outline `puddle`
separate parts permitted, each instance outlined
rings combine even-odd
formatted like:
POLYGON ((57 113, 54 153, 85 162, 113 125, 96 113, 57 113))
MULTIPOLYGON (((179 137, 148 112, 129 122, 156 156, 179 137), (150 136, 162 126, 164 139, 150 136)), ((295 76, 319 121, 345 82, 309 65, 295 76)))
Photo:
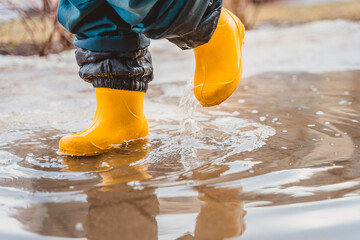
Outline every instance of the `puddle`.
MULTIPOLYGON (((360 122, 359 71, 333 72, 320 74, 298 73, 267 73, 245 78, 234 95, 220 107, 201 108, 194 100, 185 82, 153 84, 147 95, 145 106, 151 132, 148 138, 131 142, 117 150, 97 157, 77 158, 57 155, 58 140, 66 133, 81 130, 90 121, 94 106, 93 91, 79 80, 71 87, 59 77, 54 77, 52 84, 41 85, 47 81, 46 72, 35 73, 29 78, 25 70, 28 81, 17 80, 8 84, 7 89, 0 89, 2 98, 0 124, 0 239, 59 239, 77 238, 90 239, 148 239, 298 239, 310 238, 323 239, 353 239, 360 234, 360 182, 360 122)), ((73 72, 61 72, 62 77, 74 78, 73 72)))
POLYGON ((188 51, 182 52, 165 41, 153 41, 151 49, 153 56, 156 77, 146 96, 145 113, 149 121, 151 135, 145 140, 131 142, 122 148, 98 157, 84 158, 61 157, 57 153, 58 140, 66 133, 81 131, 91 121, 95 108, 94 90, 78 78, 76 64, 72 51, 44 58, 0 56, 0 239, 120 239, 156 239, 173 240, 204 239, 209 240, 232 239, 355 239, 360 233, 360 162, 360 116, 359 111, 360 71, 353 71, 359 67, 359 23, 339 20, 317 22, 286 28, 273 28, 248 31, 244 52, 244 78, 235 94, 219 107, 202 109, 194 100, 186 82, 193 73, 193 54, 188 51), (329 38, 333 32, 340 33, 329 38))

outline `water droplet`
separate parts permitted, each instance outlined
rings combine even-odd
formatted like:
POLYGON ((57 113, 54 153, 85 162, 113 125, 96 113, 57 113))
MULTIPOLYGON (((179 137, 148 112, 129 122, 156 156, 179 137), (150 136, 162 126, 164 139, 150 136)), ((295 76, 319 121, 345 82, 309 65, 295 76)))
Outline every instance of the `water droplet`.
POLYGON ((312 85, 311 84, 310 88, 313 92, 317 92, 319 90, 317 88, 312 85))
POLYGON ((289 131, 285 130, 282 130, 283 133, 287 133, 289 131))
POLYGON ((259 117, 259 120, 262 122, 266 120, 266 117, 262 116, 263 117, 259 117))
POLYGON ((239 98, 238 103, 245 103, 245 100, 244 99, 240 99, 239 98))
POLYGON ((110 167, 110 165, 106 162, 101 162, 103 163, 99 166, 102 167, 110 167))
POLYGON ((325 113, 321 111, 317 111, 316 114, 317 115, 323 115, 325 113))
POLYGON ((252 110, 251 113, 256 114, 260 111, 257 110, 252 110))
POLYGON ((347 103, 347 101, 346 100, 342 100, 338 102, 339 105, 343 105, 347 103))
POLYGON ((313 124, 309 124, 306 126, 311 127, 315 127, 317 125, 313 124))
POLYGON ((75 228, 77 231, 83 231, 84 230, 83 225, 81 222, 77 222, 79 223, 76 223, 75 228))

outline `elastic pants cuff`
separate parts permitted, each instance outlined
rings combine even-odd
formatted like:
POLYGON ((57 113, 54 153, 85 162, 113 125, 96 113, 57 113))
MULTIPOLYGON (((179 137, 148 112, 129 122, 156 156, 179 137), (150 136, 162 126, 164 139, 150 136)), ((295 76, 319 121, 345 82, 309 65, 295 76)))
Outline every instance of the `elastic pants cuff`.
POLYGON ((84 81, 91 83, 96 88, 107 88, 134 91, 141 91, 146 92, 149 83, 153 78, 153 71, 151 55, 147 48, 140 50, 129 52, 97 52, 79 48, 75 52, 77 62, 80 67, 79 74, 84 81))

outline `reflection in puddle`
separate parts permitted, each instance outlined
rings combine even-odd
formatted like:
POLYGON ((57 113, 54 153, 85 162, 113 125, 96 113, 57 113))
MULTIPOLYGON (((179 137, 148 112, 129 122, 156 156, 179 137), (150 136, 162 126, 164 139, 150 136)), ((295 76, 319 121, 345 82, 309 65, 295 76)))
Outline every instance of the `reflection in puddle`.
MULTIPOLYGON (((353 237, 359 234, 360 217, 355 213, 359 211, 360 177, 359 149, 360 139, 359 71, 318 74, 264 74, 245 79, 236 94, 219 107, 208 109, 198 107, 190 96, 185 95, 181 101, 178 92, 173 95, 166 90, 184 88, 183 82, 155 85, 149 92, 146 106, 152 135, 146 139, 133 141, 114 151, 95 157, 76 158, 57 155, 58 140, 65 132, 62 124, 48 117, 49 125, 42 126, 21 124, 21 119, 13 115, 20 123, 4 128, 0 135, 0 239, 46 239, 50 236, 61 238, 114 239, 204 239, 208 240, 245 238, 254 239, 285 239, 296 236, 305 238, 309 232, 332 239, 339 239, 345 236, 341 229, 347 229, 347 236, 353 237), (175 106, 180 101, 180 107, 175 106)), ((5 112, 4 122, 11 113, 5 112)), ((47 106, 41 105, 45 113, 47 106)))

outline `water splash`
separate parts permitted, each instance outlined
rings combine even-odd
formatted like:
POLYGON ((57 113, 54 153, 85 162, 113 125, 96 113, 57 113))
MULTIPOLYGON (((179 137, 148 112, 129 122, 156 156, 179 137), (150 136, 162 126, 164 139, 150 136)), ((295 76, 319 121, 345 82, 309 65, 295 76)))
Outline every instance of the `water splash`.
POLYGON ((195 115, 194 115, 197 102, 194 96, 193 91, 193 78, 189 79, 185 87, 184 93, 180 100, 179 105, 180 110, 181 114, 180 117, 181 117, 179 122, 180 124, 181 130, 180 128, 181 133, 186 134, 194 135, 195 134, 200 130, 198 123, 195 118, 195 115))
POLYGON ((181 159, 180 160, 186 170, 194 169, 195 168, 201 166, 201 162, 197 159, 197 149, 194 147, 199 140, 195 138, 201 129, 200 128, 198 122, 195 117, 195 110, 197 103, 193 93, 193 80, 191 77, 186 84, 184 93, 179 103, 180 113, 181 111, 181 117, 179 122, 180 126, 180 134, 179 143, 181 159))

